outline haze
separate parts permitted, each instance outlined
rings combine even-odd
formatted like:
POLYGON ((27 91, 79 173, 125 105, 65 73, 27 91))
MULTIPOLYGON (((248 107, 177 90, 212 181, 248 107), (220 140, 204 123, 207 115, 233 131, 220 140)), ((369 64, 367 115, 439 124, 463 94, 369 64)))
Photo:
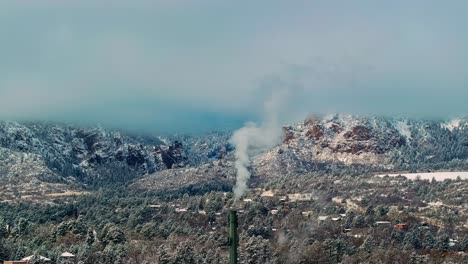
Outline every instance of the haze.
POLYGON ((310 113, 342 112, 360 114, 454 117, 467 114, 468 79, 468 1, 355 1, 180 1, 1 1, 0 9, 0 119, 31 120, 47 120, 71 122, 99 123, 110 126, 163 131, 200 131, 235 128, 260 117, 264 100, 278 89, 290 90, 289 101, 283 105, 285 122, 310 113))

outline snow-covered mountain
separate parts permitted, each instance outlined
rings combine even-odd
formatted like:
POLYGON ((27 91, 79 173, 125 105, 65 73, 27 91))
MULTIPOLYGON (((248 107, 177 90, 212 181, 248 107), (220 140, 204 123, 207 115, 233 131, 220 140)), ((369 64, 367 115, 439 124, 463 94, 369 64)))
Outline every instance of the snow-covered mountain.
MULTIPOLYGON (((142 136, 96 127, 85 128, 71 125, 34 122, 35 123, 0 122, 0 182, 3 188, 8 185, 12 194, 11 186, 22 186, 32 192, 35 186, 40 186, 44 189, 91 188, 108 184, 123 183, 142 178, 131 186, 162 191, 166 188, 173 190, 215 182, 224 185, 233 183, 235 174, 233 148, 229 143, 230 132, 209 133, 197 136, 179 135, 163 136, 142 136)), ((278 175, 301 174, 317 171, 328 173, 343 171, 364 171, 438 169, 453 166, 466 166, 468 157, 468 122, 467 118, 449 121, 413 120, 398 118, 359 117, 347 115, 331 115, 322 117, 311 117, 299 124, 283 127, 284 135, 282 143, 253 158, 251 167, 253 179, 272 178, 278 175)))
MULTIPOLYGON (((447 129, 444 125, 447 121, 417 120, 409 120, 398 118, 359 117, 347 115, 334 115, 322 117, 309 117, 303 123, 284 127, 283 142, 253 158, 251 168, 253 175, 251 182, 273 180, 279 176, 305 174, 313 172, 326 173, 362 173, 368 171, 386 171, 448 169, 454 166, 463 166, 468 167, 468 133, 467 120, 463 119, 458 127, 453 129, 447 129)), ((234 183, 235 170, 233 164, 234 158, 232 154, 223 157, 223 162, 216 161, 210 162, 209 166, 204 166, 192 169, 169 170, 155 173, 146 177, 135 184, 139 188, 161 191, 166 188, 173 190, 178 188, 182 190, 207 182, 207 179, 214 179, 218 181, 234 183), (175 184, 169 179, 180 179, 184 179, 175 184)))
POLYGON ((35 122, 17 122, 1 121, 0 126, 0 183, 3 187, 13 185, 22 186, 23 189, 35 182, 46 184, 65 184, 85 187, 120 182, 126 182, 141 176, 163 170, 201 165, 211 159, 222 155, 226 150, 228 136, 218 133, 195 137, 174 135, 169 137, 138 135, 105 129, 101 127, 82 127, 64 124, 35 122))

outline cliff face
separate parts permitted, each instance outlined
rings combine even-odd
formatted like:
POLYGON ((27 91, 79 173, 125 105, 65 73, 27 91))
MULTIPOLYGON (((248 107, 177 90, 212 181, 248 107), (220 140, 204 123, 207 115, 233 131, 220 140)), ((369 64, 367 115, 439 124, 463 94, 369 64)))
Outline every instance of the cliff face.
POLYGON ((257 175, 293 174, 319 170, 331 172, 337 166, 363 166, 374 170, 407 169, 420 164, 444 162, 468 159, 468 148, 466 148, 466 142, 468 138, 468 123, 466 119, 446 122, 427 120, 407 120, 399 118, 388 118, 360 117, 345 115, 331 115, 333 116, 307 118, 303 123, 283 128, 284 135, 282 144, 256 157, 253 163, 257 175))

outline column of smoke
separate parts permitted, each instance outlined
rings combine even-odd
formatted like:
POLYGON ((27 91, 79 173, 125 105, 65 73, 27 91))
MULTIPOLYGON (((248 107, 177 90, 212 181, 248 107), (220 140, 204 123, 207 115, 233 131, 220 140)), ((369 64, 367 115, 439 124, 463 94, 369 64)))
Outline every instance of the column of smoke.
POLYGON ((251 176, 249 168, 251 157, 264 151, 280 143, 282 134, 282 130, 278 118, 281 107, 287 95, 287 91, 283 90, 274 92, 264 104, 263 122, 260 125, 250 122, 243 127, 236 131, 234 133, 230 141, 235 147, 235 167, 237 171, 236 182, 234 189, 235 199, 238 200, 247 190, 247 183, 251 176))

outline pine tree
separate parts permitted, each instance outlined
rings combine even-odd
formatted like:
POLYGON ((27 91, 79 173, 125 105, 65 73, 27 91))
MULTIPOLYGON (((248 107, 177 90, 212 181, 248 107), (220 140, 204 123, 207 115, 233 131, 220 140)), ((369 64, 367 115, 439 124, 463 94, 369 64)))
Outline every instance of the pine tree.
POLYGON ((7 237, 8 233, 6 227, 6 223, 2 217, 0 217, 0 239, 5 238, 7 237))
POLYGON ((194 254, 193 248, 191 246, 188 242, 185 242, 180 244, 177 248, 176 253, 174 264, 193 264, 197 263, 196 258, 194 254))
POLYGON ((429 230, 425 233, 424 237, 424 241, 423 239, 422 245, 424 249, 431 249, 433 248, 435 244, 435 240, 433 234, 429 230))
POLYGON ((368 235, 360 247, 360 248, 369 253, 376 247, 376 243, 374 237, 372 235, 368 235))
POLYGON ((468 235, 465 235, 463 239, 461 241, 460 245, 460 249, 463 251, 468 251, 468 235))
POLYGON ((95 239, 93 231, 90 229, 88 229, 86 236, 86 242, 88 246, 90 246, 94 243, 95 239))
POLYGON ((256 237, 250 237, 245 246, 246 256, 245 254, 246 262, 246 263, 250 264, 263 263, 268 263, 268 260, 271 255, 271 247, 268 240, 264 239, 260 236, 256 237))
POLYGON ((226 260, 223 259, 221 255, 219 247, 214 250, 212 249, 208 250, 206 257, 203 263, 212 264, 219 264, 226 263, 226 260))
POLYGON ((398 243, 402 243, 405 237, 405 233, 396 229, 393 229, 392 234, 391 232, 391 237, 392 239, 397 241, 398 243))
POLYGON ((406 232, 406 233, 403 240, 403 245, 404 249, 409 250, 416 248, 415 246, 417 237, 416 237, 414 232, 406 232))
POLYGON ((158 264, 168 264, 172 263, 172 261, 170 255, 168 254, 164 245, 161 245, 158 250, 157 258, 158 264))
POLYGON ((360 215, 359 215, 354 218, 354 224, 353 222, 354 227, 358 228, 362 228, 366 226, 366 224, 364 216, 360 215))
POLYGON ((444 251, 448 251, 449 247, 449 236, 446 234, 441 234, 437 239, 436 246, 439 250, 444 251))
POLYGON ((8 246, 6 244, 6 240, 5 240, 2 238, 0 238, 0 260, 9 259, 10 252, 8 246))

